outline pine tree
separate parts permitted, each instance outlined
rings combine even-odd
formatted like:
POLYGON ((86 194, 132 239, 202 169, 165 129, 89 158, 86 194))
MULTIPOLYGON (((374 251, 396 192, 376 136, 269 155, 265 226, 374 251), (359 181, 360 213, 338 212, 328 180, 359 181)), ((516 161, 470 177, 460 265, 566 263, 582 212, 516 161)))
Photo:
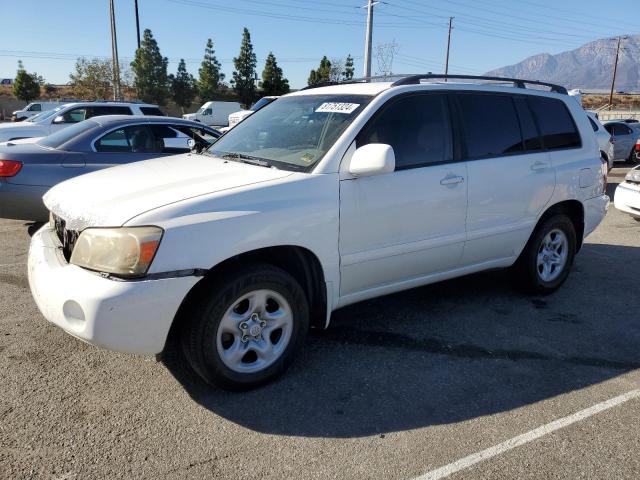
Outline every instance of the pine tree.
POLYGON ((177 105, 181 107, 183 114, 186 107, 190 107, 196 94, 196 89, 195 80, 193 76, 187 72, 184 59, 181 59, 179 63, 176 75, 170 75, 171 91, 172 98, 177 105))
POLYGON ((42 82, 42 78, 37 75, 36 73, 30 74, 25 70, 21 59, 18 62, 18 69, 13 86, 13 95, 17 98, 28 103, 40 96, 40 85, 42 82))
POLYGON ((221 64, 216 57, 212 39, 208 39, 205 50, 205 54, 199 70, 198 91, 200 98, 204 101, 212 99, 220 85, 220 82, 224 80, 225 76, 224 74, 220 72, 221 64))
POLYGON ((317 85, 317 84, 329 82, 331 77, 331 63, 325 55, 320 62, 319 68, 311 71, 308 80, 308 85, 317 85))
POLYGON ((283 71, 278 65, 275 57, 272 52, 270 52, 265 62, 265 66, 262 75, 261 89, 263 95, 274 96, 282 95, 289 92, 289 84, 287 79, 283 77, 283 71))
POLYGON ((254 100, 256 96, 256 74, 255 70, 257 61, 256 58, 248 29, 245 27, 243 31, 243 36, 239 56, 233 59, 236 70, 233 73, 233 89, 239 97, 242 104, 249 106, 254 100))
POLYGON ((343 73, 343 79, 348 81, 349 80, 353 79, 354 75, 354 61, 353 57, 349 54, 345 62, 345 67, 343 73))
POLYGON ((162 57, 157 43, 149 29, 145 29, 140 49, 136 49, 135 58, 131 65, 135 77, 134 84, 139 99, 146 102, 155 103, 164 106, 169 95, 169 80, 167 72, 168 58, 162 57))

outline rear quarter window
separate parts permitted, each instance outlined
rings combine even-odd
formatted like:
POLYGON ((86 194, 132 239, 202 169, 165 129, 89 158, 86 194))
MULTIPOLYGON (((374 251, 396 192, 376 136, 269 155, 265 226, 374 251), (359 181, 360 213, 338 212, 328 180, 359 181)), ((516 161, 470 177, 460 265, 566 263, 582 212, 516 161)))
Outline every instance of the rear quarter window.
POLYGON ((529 105, 537 121, 542 137, 545 149, 554 149, 577 148, 581 146, 581 139, 574 121, 564 102, 556 99, 536 96, 531 96, 528 100, 529 105))

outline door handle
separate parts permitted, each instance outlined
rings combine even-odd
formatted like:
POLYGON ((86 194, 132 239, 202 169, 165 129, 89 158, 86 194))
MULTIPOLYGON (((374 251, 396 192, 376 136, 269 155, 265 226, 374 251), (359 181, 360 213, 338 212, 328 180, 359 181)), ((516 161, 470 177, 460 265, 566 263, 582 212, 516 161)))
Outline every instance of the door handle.
POLYGON ((534 163, 529 168, 533 171, 541 171, 546 169, 550 167, 549 163, 539 161, 534 163))
POLYGON ((464 177, 460 176, 448 175, 448 176, 440 180, 440 184, 443 185, 452 185, 461 183, 464 181, 464 177))

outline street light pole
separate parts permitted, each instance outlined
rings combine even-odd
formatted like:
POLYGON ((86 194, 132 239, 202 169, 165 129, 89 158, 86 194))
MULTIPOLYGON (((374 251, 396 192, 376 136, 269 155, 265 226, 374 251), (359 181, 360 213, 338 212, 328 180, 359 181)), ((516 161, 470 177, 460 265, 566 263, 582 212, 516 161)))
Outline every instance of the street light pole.
POLYGON ((140 32, 139 19, 138 0, 134 0, 135 10, 136 25, 137 39, 137 47, 139 50, 141 45, 140 38, 140 32))
POLYGON ((111 31, 112 53, 113 76, 114 88, 113 100, 121 100, 120 83, 119 64, 117 46, 117 40, 114 5, 113 0, 109 0, 110 12, 111 31))
POLYGON ((373 14, 374 0, 368 0, 367 11, 367 23, 365 43, 364 68, 364 77, 370 77, 371 75, 372 32, 373 26, 373 14))
POLYGON ((446 53, 445 70, 445 83, 447 80, 449 65, 449 57, 450 51, 451 37, 452 25, 452 21, 454 17, 449 17, 448 38, 446 53))
POLYGON ((613 72, 612 81, 609 99, 609 110, 611 110, 613 101, 614 87, 616 78, 620 47, 621 45, 621 37, 618 37, 617 42, 616 56, 615 57, 613 72))

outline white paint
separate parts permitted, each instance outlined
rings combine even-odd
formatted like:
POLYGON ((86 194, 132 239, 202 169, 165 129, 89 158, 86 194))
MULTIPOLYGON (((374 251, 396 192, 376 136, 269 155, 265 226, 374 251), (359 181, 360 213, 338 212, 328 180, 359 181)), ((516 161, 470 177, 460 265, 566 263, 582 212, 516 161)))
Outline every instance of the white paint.
POLYGON ((421 476, 415 478, 414 480, 435 480, 444 478, 465 469, 518 447, 531 442, 558 430, 602 412, 622 404, 630 400, 640 397, 640 389, 636 389, 629 392, 597 404, 568 416, 554 421, 494 446, 460 459, 454 462, 429 472, 421 476))

